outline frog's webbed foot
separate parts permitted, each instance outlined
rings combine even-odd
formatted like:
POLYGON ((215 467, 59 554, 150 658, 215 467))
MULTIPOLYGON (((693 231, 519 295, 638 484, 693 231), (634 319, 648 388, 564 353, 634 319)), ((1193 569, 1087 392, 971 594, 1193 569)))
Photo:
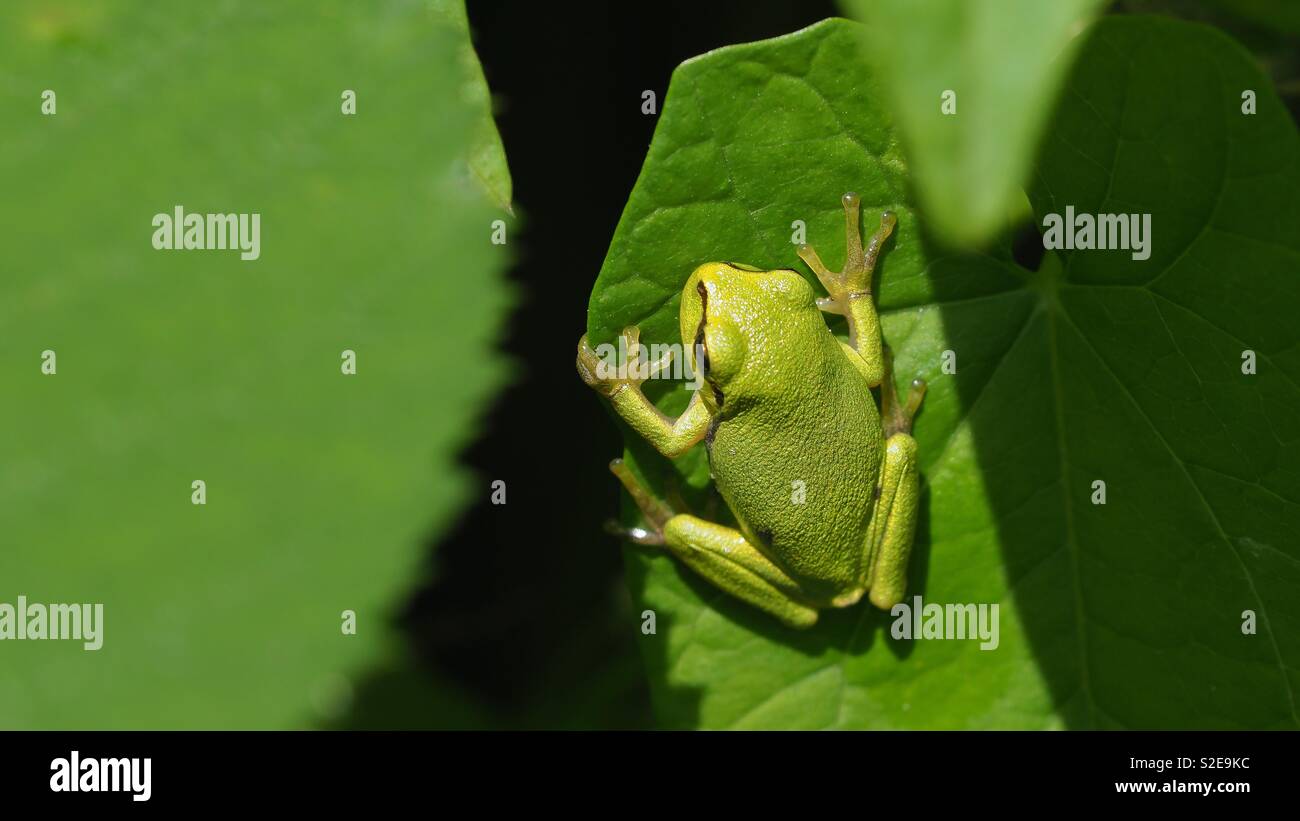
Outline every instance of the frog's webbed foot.
POLYGON ((589 386, 606 396, 611 397, 625 387, 636 387, 648 379, 656 379, 670 367, 672 356, 671 348, 657 360, 643 361, 643 347, 639 341, 640 332, 638 326, 627 326, 622 333, 623 348, 626 352, 627 361, 623 363, 610 362, 603 358, 589 345, 585 333, 578 342, 576 368, 581 378, 589 386))
POLYGON ((897 224, 896 214, 887 210, 881 214, 879 229, 871 236, 864 248, 859 227, 860 199, 856 193, 846 193, 842 199, 845 214, 846 257, 842 272, 832 272, 827 268, 813 248, 807 245, 800 245, 796 252, 812 270, 829 295, 817 300, 818 307, 825 312, 845 315, 849 330, 849 344, 862 358, 865 365, 864 374, 872 387, 880 382, 880 362, 881 334, 872 294, 874 272, 881 250, 897 224))
POLYGON ((919 410, 928 385, 923 379, 916 378, 911 381, 906 404, 900 403, 893 376, 893 355, 886 346, 883 350, 883 376, 881 386, 881 413, 886 439, 897 433, 910 434, 915 416, 919 410))
POLYGON ((711 412, 696 390, 683 413, 675 419, 666 416, 642 393, 641 384, 646 380, 662 377, 670 366, 673 355, 673 347, 657 360, 647 362, 639 337, 639 328, 630 325, 622 331, 623 350, 627 361, 621 362, 610 361, 616 357, 604 356, 590 346, 585 335, 579 340, 575 367, 583 381, 608 399, 614 409, 634 430, 668 458, 677 458, 705 437, 712 419, 711 412))
POLYGON ((621 482, 640 510, 648 526, 625 528, 614 522, 607 523, 607 530, 640 545, 661 546, 720 589, 770 613, 789 626, 800 629, 809 627, 818 620, 817 607, 807 602, 798 584, 745 538, 738 530, 701 519, 687 513, 677 513, 653 496, 641 483, 620 458, 610 462, 610 469, 621 482))
POLYGON ((872 236, 864 249, 859 227, 860 211, 860 197, 851 191, 842 197, 846 223, 846 257, 843 270, 839 272, 830 271, 821 260, 815 250, 807 244, 798 246, 797 254, 809 265, 830 296, 818 300, 818 306, 823 310, 834 313, 847 314, 850 300, 871 299, 873 273, 881 249, 891 234, 897 222, 895 214, 891 211, 884 211, 881 216, 880 227, 872 236))

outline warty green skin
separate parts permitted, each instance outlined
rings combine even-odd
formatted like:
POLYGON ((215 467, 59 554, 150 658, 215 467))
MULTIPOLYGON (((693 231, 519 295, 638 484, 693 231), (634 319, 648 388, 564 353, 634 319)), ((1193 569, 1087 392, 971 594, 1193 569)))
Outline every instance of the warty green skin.
POLYGON ((711 360, 702 398, 714 412, 713 432, 705 439, 714 484, 738 520, 744 535, 803 588, 810 603, 826 606, 838 597, 865 589, 867 581, 863 545, 874 506, 874 492, 885 450, 881 419, 867 381, 854 361, 859 356, 834 336, 815 304, 815 294, 805 278, 789 270, 754 272, 715 262, 697 268, 684 287, 680 315, 683 345, 692 349, 703 313, 704 346, 711 360), (702 284, 707 297, 707 311, 698 290, 702 284), (732 350, 743 339, 743 353, 732 350))

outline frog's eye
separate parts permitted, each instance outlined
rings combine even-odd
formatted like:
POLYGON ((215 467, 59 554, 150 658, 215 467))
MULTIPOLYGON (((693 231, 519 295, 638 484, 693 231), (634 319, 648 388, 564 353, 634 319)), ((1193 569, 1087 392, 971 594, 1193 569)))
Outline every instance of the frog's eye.
POLYGON ((726 262, 725 264, 735 269, 753 273, 764 273, 765 269, 742 263, 730 262, 726 262))
POLYGON ((705 378, 715 385, 726 383, 740 372, 748 351, 744 335, 729 320, 719 318, 713 319, 702 325, 701 332, 697 337, 697 346, 705 378))

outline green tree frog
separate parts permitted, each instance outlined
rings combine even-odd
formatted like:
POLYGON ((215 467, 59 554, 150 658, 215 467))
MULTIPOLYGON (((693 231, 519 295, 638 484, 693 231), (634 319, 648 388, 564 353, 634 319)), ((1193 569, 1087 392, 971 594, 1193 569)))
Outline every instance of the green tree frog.
MULTIPOLYGON (((918 511, 917 444, 909 433, 926 388, 923 380, 913 380, 906 405, 899 403, 873 300, 873 272, 882 248, 896 226, 896 215, 886 210, 864 249, 859 226, 860 197, 851 193, 843 197, 848 252, 842 273, 829 271, 812 248, 804 245, 797 250, 829 294, 819 299, 805 277, 790 269, 766 271, 734 263, 706 263, 693 270, 682 291, 679 318, 681 338, 692 371, 704 378, 683 413, 675 419, 665 416, 641 392, 645 372, 607 375, 585 336, 578 343, 577 368, 582 380, 605 396, 628 425, 666 457, 675 458, 704 440, 716 489, 736 517, 738 530, 673 509, 651 494, 620 459, 609 466, 641 510, 647 525, 623 532, 633 542, 664 548, 717 587, 773 615, 792 628, 807 628, 816 622, 820 608, 853 606, 867 593, 872 604, 886 611, 903 598, 918 511), (847 345, 831 332, 820 311, 845 315, 850 334, 847 345), (877 408, 870 388, 881 386, 881 410, 877 408)), ((622 332, 629 351, 637 352, 640 332, 633 325, 622 332)), ((661 372, 667 360, 652 364, 650 374, 661 372)))

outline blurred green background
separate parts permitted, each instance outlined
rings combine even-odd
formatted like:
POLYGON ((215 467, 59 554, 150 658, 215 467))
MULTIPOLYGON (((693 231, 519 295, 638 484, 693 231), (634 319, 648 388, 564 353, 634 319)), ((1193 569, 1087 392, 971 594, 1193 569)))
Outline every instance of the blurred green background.
POLYGON ((511 300, 502 276, 510 251, 489 241, 492 221, 509 215, 491 204, 467 162, 487 123, 486 95, 475 101, 465 32, 444 4, 399 0, 370 4, 338 2, 160 4, 56 1, 7 3, 0 13, 4 257, 0 274, 0 453, 0 600, 104 603, 104 648, 89 653, 68 642, 13 641, 0 646, 0 727, 290 727, 335 720, 349 711, 357 678, 401 647, 389 624, 418 567, 424 534, 444 526, 475 490, 453 456, 471 434, 482 403, 505 380, 505 361, 492 351, 511 300), (192 213, 260 213, 261 258, 245 261, 234 251, 153 249, 152 217, 177 205, 192 213), (57 353, 57 375, 41 374, 43 350, 57 353), (206 505, 190 503, 194 480, 206 482, 206 505), (343 351, 356 352, 357 374, 342 374, 343 351), (341 630, 346 609, 356 612, 356 636, 341 630), (57 94, 54 114, 40 111, 45 89, 57 94), (356 115, 343 113, 344 90, 356 92, 356 115))

